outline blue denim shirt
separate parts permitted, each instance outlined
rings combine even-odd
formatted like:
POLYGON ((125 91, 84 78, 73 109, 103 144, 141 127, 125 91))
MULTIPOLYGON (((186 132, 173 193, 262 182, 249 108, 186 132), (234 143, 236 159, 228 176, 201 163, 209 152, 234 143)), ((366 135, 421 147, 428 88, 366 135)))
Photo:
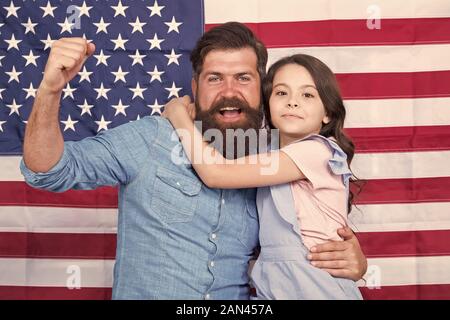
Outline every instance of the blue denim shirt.
POLYGON ((63 157, 48 173, 33 173, 21 162, 21 170, 28 184, 34 187, 60 192, 70 189, 91 189, 106 185, 119 185, 119 212, 116 259, 114 271, 113 299, 249 299, 248 263, 258 243, 258 222, 255 201, 256 189, 242 189, 232 190, 210 189, 202 184, 186 157, 170 123, 162 117, 146 117, 140 120, 103 132, 99 135, 76 142, 65 142, 63 157), (171 161, 174 157, 185 161, 181 164, 171 161))

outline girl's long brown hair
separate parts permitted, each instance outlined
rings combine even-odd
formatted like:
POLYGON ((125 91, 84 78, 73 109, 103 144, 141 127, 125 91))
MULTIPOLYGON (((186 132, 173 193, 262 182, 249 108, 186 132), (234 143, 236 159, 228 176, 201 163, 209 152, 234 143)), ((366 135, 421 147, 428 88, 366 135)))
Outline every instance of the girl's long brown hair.
MULTIPOLYGON (((330 122, 322 125, 322 128, 319 134, 325 137, 334 137, 337 143, 347 155, 347 161, 349 168, 355 152, 355 146, 351 139, 347 136, 343 130, 346 112, 335 75, 324 63, 315 57, 303 54, 297 54, 280 59, 274 63, 269 69, 263 83, 263 95, 265 110, 266 123, 270 129, 274 128, 271 118, 269 103, 270 97, 272 93, 272 86, 274 77, 277 71, 282 67, 289 64, 295 64, 304 67, 310 74, 313 79, 318 92, 325 109, 325 113, 329 117, 330 122)), ((349 189, 348 212, 350 212, 354 197, 354 193, 349 189)), ((351 178, 350 183, 356 185, 361 191, 361 187, 357 179, 351 178)))

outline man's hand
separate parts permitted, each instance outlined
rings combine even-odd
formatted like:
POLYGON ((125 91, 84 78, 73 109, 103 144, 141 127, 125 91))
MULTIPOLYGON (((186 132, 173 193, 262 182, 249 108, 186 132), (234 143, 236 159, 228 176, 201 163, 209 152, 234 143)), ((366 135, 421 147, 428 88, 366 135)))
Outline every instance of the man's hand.
POLYGON ((311 247, 311 252, 308 257, 313 265, 326 271, 335 277, 345 278, 357 281, 367 272, 367 261, 360 247, 359 242, 355 235, 349 227, 338 229, 338 233, 345 241, 333 241, 311 247))
POLYGON ((78 74, 88 57, 92 55, 95 51, 95 45, 82 38, 61 38, 53 43, 45 69, 43 79, 40 85, 40 89, 50 93, 59 93, 66 85, 70 81, 78 74))

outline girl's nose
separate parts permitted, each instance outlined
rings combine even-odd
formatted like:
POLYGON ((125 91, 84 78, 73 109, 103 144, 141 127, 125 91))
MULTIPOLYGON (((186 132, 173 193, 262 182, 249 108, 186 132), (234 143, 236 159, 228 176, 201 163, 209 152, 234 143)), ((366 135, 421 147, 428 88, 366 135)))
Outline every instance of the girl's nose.
POLYGON ((288 103, 288 108, 297 108, 299 105, 296 103, 288 103))

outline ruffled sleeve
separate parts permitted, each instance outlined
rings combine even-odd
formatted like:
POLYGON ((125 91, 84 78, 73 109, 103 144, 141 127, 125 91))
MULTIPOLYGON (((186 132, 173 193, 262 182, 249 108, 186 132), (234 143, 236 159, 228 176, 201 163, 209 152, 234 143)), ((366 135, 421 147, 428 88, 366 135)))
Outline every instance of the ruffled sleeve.
POLYGON ((289 144, 280 150, 288 155, 311 183, 315 189, 324 188, 330 188, 334 189, 340 187, 336 184, 344 185, 348 191, 349 180, 352 175, 347 164, 347 156, 343 150, 333 141, 320 135, 311 135, 302 139, 289 144))

